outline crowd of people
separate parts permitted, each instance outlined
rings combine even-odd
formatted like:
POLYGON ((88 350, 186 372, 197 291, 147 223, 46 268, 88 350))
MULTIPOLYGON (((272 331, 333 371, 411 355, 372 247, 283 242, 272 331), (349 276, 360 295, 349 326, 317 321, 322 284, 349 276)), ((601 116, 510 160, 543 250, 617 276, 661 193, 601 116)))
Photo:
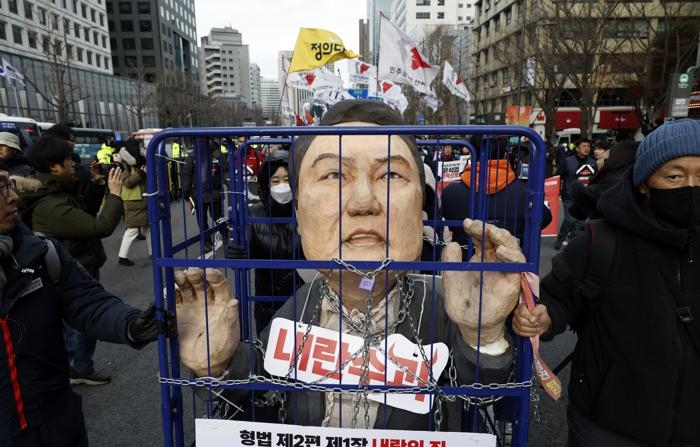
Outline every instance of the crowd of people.
MULTIPOLYGON (((579 337, 573 356, 567 413, 569 446, 700 446, 700 426, 695 423, 694 403, 700 396, 700 293, 696 282, 700 199, 700 121, 680 120, 660 125, 640 143, 579 140, 572 151, 548 152, 551 173, 560 175, 564 217, 556 239, 551 272, 541 279, 539 301, 533 309, 518 303, 522 280, 517 272, 444 271, 438 285, 405 271, 376 270, 368 287, 366 273, 355 269, 319 270, 313 279, 303 280, 296 269, 255 269, 254 329, 248 340, 240 340, 240 311, 222 273, 191 268, 175 274, 181 361, 197 376, 243 380, 251 374, 266 376, 261 350, 270 340, 272 320, 284 318, 365 339, 363 357, 383 343, 378 334, 401 334, 413 343, 442 342, 451 350, 456 384, 505 383, 512 377, 516 336, 551 339, 571 327, 579 337), (612 274, 592 280, 593 264, 603 257, 612 274), (204 331, 227 341, 205 349, 201 344, 204 331), (198 307, 205 295, 209 301, 207 323, 198 307), (412 298, 436 296, 415 306, 412 298), (481 308, 482 291, 490 305, 481 308)), ((228 159, 244 141, 199 139, 192 144, 177 140, 172 146, 177 191, 170 199, 190 202, 207 251, 214 251, 212 226, 221 226, 228 258, 386 261, 525 262, 522 245, 530 205, 525 203, 528 141, 475 143, 477 150, 489 148, 484 159, 445 144, 423 151, 411 135, 391 136, 391 157, 383 155, 387 136, 356 135, 343 137, 305 135, 288 147, 262 152, 248 145, 245 167, 257 182, 257 198, 248 209, 244 239, 219 224, 227 209, 228 159), (459 179, 440 190, 439 163, 470 158, 459 179), (475 192, 487 196, 486 222, 472 220, 469 203, 475 192), (435 225, 443 219, 464 225, 435 225)), ((172 318, 160 309, 133 309, 99 285, 100 270, 108 259, 100 239, 110 236, 124 218, 125 228, 116 262, 131 267, 130 246, 141 237, 150 239, 145 198, 147 171, 141 142, 130 139, 117 149, 108 144, 89 167, 74 162, 74 138, 68 126, 58 125, 46 132, 25 155, 15 135, 0 131, 0 325, 5 349, 0 350, 0 395, 0 446, 88 446, 80 404, 69 385, 109 383, 110 377, 97 371, 92 359, 98 338, 141 348, 161 335, 174 336, 172 325, 157 323, 172 318)), ((355 394, 308 389, 264 402, 280 411, 259 411, 255 420, 336 427, 461 430, 449 416, 436 428, 433 419, 355 394)), ((400 114, 375 101, 345 100, 328 109, 320 125, 403 125, 400 114)), ((243 390, 225 390, 219 397, 250 415, 258 402, 243 390)), ((543 206, 542 227, 548 225, 553 215, 543 206)), ((460 412, 459 405, 446 404, 446 412, 460 412)))

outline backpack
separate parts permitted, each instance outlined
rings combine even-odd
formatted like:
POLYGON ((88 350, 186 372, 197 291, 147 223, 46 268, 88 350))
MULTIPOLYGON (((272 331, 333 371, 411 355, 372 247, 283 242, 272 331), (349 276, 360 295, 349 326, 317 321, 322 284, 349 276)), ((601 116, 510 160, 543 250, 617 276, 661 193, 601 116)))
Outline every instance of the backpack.
POLYGON ((51 280, 53 285, 57 285, 60 281, 62 270, 60 259, 53 241, 41 232, 34 232, 34 234, 44 241, 47 246, 47 253, 46 253, 43 261, 48 274, 51 280))

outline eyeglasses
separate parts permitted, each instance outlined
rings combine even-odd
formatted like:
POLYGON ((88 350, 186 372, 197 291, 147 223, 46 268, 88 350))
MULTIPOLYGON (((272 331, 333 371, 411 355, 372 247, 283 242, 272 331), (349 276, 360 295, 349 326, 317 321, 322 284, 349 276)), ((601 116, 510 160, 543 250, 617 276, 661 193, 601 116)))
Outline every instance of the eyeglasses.
POLYGON ((8 197, 9 193, 10 190, 16 193, 17 189, 17 184, 15 179, 10 179, 6 181, 0 181, 0 195, 1 197, 6 199, 8 197))

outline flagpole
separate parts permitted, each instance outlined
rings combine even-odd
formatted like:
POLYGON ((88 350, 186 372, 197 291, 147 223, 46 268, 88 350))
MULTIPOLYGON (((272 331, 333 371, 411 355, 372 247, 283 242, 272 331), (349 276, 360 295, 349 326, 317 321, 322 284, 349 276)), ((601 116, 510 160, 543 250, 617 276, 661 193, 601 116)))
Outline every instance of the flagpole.
MULTIPOLYGON (((290 59, 289 66, 284 70, 285 74, 282 93, 281 93, 277 111, 276 114, 275 123, 279 117, 282 103, 282 99, 284 98, 287 93, 287 82, 290 69, 292 60, 293 62, 294 54, 295 50, 293 50, 292 55, 290 59)), ((291 105, 289 104, 289 100, 287 100, 288 105, 291 109, 291 105)), ((283 69, 285 64, 283 63, 283 69)))
POLYGON ((19 105, 15 80, 16 79, 12 78, 12 83, 14 96, 16 109, 17 116, 21 116, 19 105))

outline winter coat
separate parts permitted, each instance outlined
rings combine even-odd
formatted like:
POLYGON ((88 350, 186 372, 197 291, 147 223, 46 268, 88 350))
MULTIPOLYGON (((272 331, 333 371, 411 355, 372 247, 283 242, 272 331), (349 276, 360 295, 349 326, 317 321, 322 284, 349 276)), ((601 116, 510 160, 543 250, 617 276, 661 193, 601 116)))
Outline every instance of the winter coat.
MULTIPOLYGON (((416 344, 416 335, 412 327, 419 326, 418 334, 423 344, 444 342, 452 351, 456 369, 456 378, 458 385, 474 383, 476 368, 476 351, 464 342, 458 329, 445 312, 441 290, 437 289, 433 295, 432 277, 428 276, 426 281, 417 276, 413 285, 413 297, 408 305, 406 317, 396 326, 394 333, 401 334, 416 344)), ((325 414, 325 393, 313 391, 287 393, 287 423, 309 426, 320 426, 325 414)), ((294 298, 287 301, 274 316, 319 326, 320 316, 315 311, 322 299, 320 288, 321 280, 315 280, 298 290, 294 298)), ((433 413, 419 414, 380 404, 375 422, 374 428, 405 430, 434 430, 433 413)), ((479 383, 504 383, 509 379, 514 357, 513 343, 511 339, 509 350, 498 356, 479 355, 479 383)), ((242 341, 228 365, 226 378, 247 378, 250 372, 264 375, 261 352, 242 341), (255 363, 251 365, 251 357, 255 363)), ((459 398, 456 404, 447 403, 443 405, 444 416, 442 430, 460 431, 460 424, 448 427, 449 412, 459 412, 462 406, 459 398)), ((224 391, 224 396, 234 402, 243 402, 243 408, 249 409, 246 399, 250 397, 246 390, 229 390, 224 391)), ((268 345, 269 327, 262 332, 260 339, 264 348, 273 349, 268 345)), ((446 368, 438 382, 442 384, 449 384, 448 373, 446 368)), ((276 409, 268 422, 279 422, 276 409)), ((266 422, 261 414, 256 412, 256 421, 266 422)))
POLYGON ((571 188, 574 183, 580 183, 587 185, 589 180, 596 173, 596 163, 594 158, 590 155, 584 158, 579 158, 577 153, 574 152, 563 159, 558 169, 558 173, 561 179, 561 196, 563 200, 571 200, 571 188))
POLYGON ((137 167, 126 164, 122 175, 123 183, 121 197, 123 201, 123 205, 125 218, 125 224, 127 228, 134 228, 148 226, 148 207, 147 202, 143 194, 147 192, 146 173, 137 167))
POLYGON ((700 264, 696 258, 700 252, 699 227, 686 230, 672 228, 659 223, 645 204, 644 199, 633 185, 631 170, 621 180, 604 193, 598 202, 598 212, 615 228, 616 246, 610 274, 599 295, 593 299, 582 298, 580 291, 592 244, 590 230, 580 232, 552 262, 552 270, 541 282, 541 301, 547 308, 553 323, 546 339, 563 332, 568 323, 578 334, 569 385, 570 401, 581 413, 603 428, 644 445, 659 446, 682 445, 700 445, 700 429, 697 406, 700 401, 700 352, 693 349, 687 326, 693 325, 696 332, 700 330, 700 264), (683 324, 677 315, 674 294, 676 288, 686 296, 696 320, 683 324))
MULTIPOLYGON (((529 213, 528 202, 531 197, 528 192, 526 183, 518 179, 506 160, 488 160, 488 166, 486 200, 486 221, 509 231, 523 243, 526 220, 534 218, 529 213)), ((474 212, 469 212, 476 193, 471 191, 471 172, 469 168, 461 175, 461 181, 452 183, 444 189, 441 196, 443 217, 447 220, 460 221, 459 225, 450 226, 453 241, 465 246, 469 243, 470 239, 460 223, 466 218, 481 218, 474 212)), ((547 226, 552 220, 551 211, 544 206, 541 227, 547 226)), ((479 178, 477 175, 476 184, 478 189, 479 178)), ((466 260, 466 249, 463 254, 466 260)))
POLYGON ((0 160, 8 167, 10 175, 20 176, 25 177, 29 177, 33 175, 35 171, 34 167, 30 163, 26 157, 20 152, 14 152, 7 158, 0 160))
POLYGON ((227 157, 221 153, 220 147, 216 145, 212 145, 208 152, 203 150, 198 161, 196 157, 199 147, 188 154, 186 158, 182 173, 182 188, 186 196, 191 197, 196 201, 200 200, 200 193, 202 202, 209 203, 221 201, 221 191, 225 182, 227 170, 227 157), (194 171, 196 166, 199 172, 194 171))
POLYGON ((0 298, 0 317, 12 342, 11 348, 4 337, 0 337, 0 442, 13 438, 20 434, 19 416, 8 359, 8 351, 12 353, 19 377, 16 381, 24 407, 24 413, 29 429, 39 426, 66 410, 74 396, 69 383, 69 365, 62 335, 63 321, 86 334, 113 343, 127 343, 128 320, 139 312, 108 292, 79 265, 58 242, 54 243, 60 263, 60 283, 54 285, 43 261, 47 250, 47 242, 34 235, 26 225, 20 222, 10 235, 14 242, 13 256, 0 258, 0 264, 8 280, 0 298))
POLYGON ((121 219, 122 213, 122 201, 120 197, 109 193, 104 201, 106 186, 88 182, 84 195, 77 194, 81 183, 74 177, 60 177, 45 173, 37 173, 36 177, 42 184, 34 193, 22 193, 25 208, 22 213, 22 220, 34 230, 61 241, 73 258, 79 261, 94 276, 107 259, 101 240, 111 235, 121 219))

